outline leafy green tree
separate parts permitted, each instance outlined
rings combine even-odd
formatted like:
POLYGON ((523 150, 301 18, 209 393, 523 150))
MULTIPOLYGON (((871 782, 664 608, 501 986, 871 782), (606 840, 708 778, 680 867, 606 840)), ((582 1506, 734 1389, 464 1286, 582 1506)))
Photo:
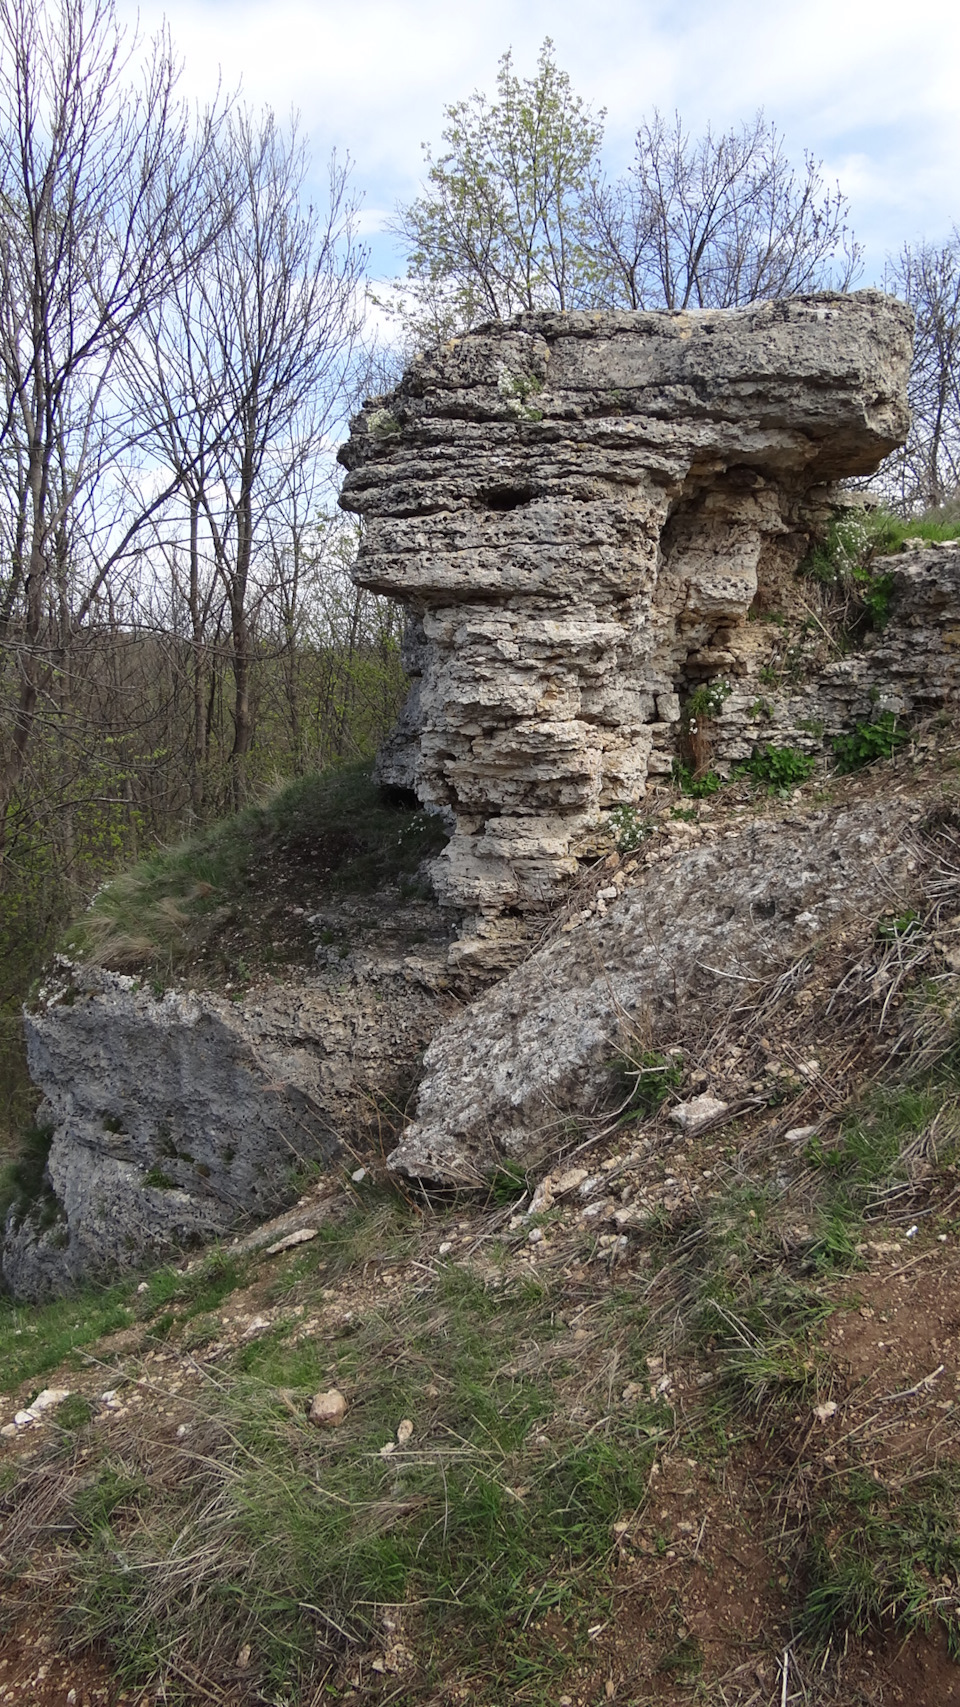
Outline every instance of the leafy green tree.
POLYGON ((496 100, 479 92, 446 108, 445 151, 436 159, 425 149, 428 168, 425 194, 399 210, 393 229, 408 243, 408 275, 413 306, 403 312, 412 329, 433 339, 491 318, 504 318, 525 309, 570 309, 595 305, 595 260, 590 245, 590 185, 598 171, 604 112, 595 115, 574 92, 568 75, 555 64, 552 42, 547 37, 540 51, 535 77, 525 80, 516 76, 510 51, 499 62, 496 100))

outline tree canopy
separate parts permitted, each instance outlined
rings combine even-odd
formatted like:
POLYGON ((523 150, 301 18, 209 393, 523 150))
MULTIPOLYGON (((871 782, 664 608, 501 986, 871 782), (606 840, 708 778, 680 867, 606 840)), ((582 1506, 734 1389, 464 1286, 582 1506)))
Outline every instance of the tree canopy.
POLYGON ((679 115, 669 121, 657 111, 638 128, 633 163, 620 179, 605 178, 600 160, 605 112, 592 110, 575 92, 547 37, 530 80, 517 77, 509 51, 500 59, 494 100, 479 91, 445 109, 444 150, 436 160, 427 147, 424 193, 399 209, 393 228, 406 245, 409 300, 403 311, 411 337, 433 340, 490 318, 504 318, 523 309, 728 307, 771 296, 827 288, 848 289, 860 269, 861 251, 849 229, 848 205, 839 188, 825 185, 820 164, 808 153, 800 170, 792 164, 779 131, 760 111, 751 122, 717 135, 709 127, 699 139, 688 134, 679 115))

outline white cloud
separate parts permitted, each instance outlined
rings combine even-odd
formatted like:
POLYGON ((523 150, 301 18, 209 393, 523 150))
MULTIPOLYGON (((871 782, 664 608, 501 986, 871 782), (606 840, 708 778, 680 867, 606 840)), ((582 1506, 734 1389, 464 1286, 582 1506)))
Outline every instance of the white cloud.
POLYGON ((445 105, 479 87, 492 93, 499 54, 512 45, 517 71, 529 75, 544 35, 554 38, 557 58, 584 97, 607 108, 608 154, 615 170, 626 164, 637 124, 655 103, 668 112, 678 107, 691 127, 736 123, 761 107, 777 122, 798 157, 805 147, 826 160, 854 202, 854 220, 878 255, 922 229, 939 236, 960 214, 954 167, 960 152, 960 9, 950 0, 812 0, 688 0, 685 5, 598 0, 586 11, 580 0, 463 0, 455 9, 442 0, 248 0, 242 5, 210 0, 143 0, 139 10, 145 30, 155 29, 165 8, 177 46, 186 59, 186 88, 201 99, 211 92, 218 64, 228 89, 241 82, 251 104, 270 103, 280 115, 299 107, 320 168, 332 145, 353 156, 356 187, 366 192, 365 233, 382 233, 386 209, 415 193, 422 169, 421 141, 439 143, 445 105))

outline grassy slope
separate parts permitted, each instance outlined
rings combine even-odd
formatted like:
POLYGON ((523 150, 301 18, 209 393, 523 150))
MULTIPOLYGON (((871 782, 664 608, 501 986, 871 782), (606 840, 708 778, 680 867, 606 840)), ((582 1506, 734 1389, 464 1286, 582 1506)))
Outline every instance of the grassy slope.
MULTIPOLYGON (((956 1165, 960 1090, 944 920, 885 919, 874 941, 878 976, 899 979, 901 1051, 885 1043, 880 1084, 863 1083, 879 1010, 853 996, 816 1032, 840 963, 813 974, 814 1004, 765 1016, 759 1043, 745 1014, 727 1041, 770 1088, 758 1113, 684 1148, 653 1098, 586 1159, 596 1169, 606 1150, 615 1202, 648 1185, 655 1197, 623 1237, 582 1221, 572 1200, 529 1222, 496 1203, 429 1208, 364 1181, 315 1201, 316 1239, 275 1259, 237 1248, 127 1286, 36 1310, 0 1309, 0 1355, 11 1409, 48 1383, 74 1389, 65 1410, 6 1448, 4 1552, 9 1608, 31 1605, 36 1576, 73 1597, 60 1632, 103 1640, 124 1679, 163 1686, 169 1701, 401 1700, 412 1704, 590 1703, 610 1697, 631 1701, 779 1702, 786 1651, 790 1700, 864 1702, 895 1672, 903 1634, 933 1664, 949 1666, 934 1633, 960 1634, 960 1443, 952 1394, 960 1377, 960 1232, 956 1165), (324 1433, 306 1421, 310 1394, 335 1384, 350 1401, 345 1423, 324 1433), (810 1081, 782 1066, 817 1053, 820 1070, 810 1081), (819 1125, 798 1147, 784 1128, 819 1125), (114 1413, 98 1397, 110 1387, 124 1408, 114 1413)), ((925 783, 907 755, 841 789, 915 788, 921 801, 952 788, 949 752, 932 753, 925 783)))
POLYGON ((62 940, 64 952, 118 969, 140 968, 157 979, 186 972, 201 979, 218 973, 243 978, 246 967, 275 970, 310 956, 310 943, 302 930, 286 921, 283 942, 276 942, 277 902, 307 895, 316 901, 324 894, 370 893, 389 885, 413 893, 419 863, 442 847, 445 837, 439 818, 423 812, 389 807, 372 781, 370 764, 358 764, 301 778, 279 789, 271 798, 175 846, 158 850, 107 884, 62 940), (202 965, 206 946, 213 946, 213 962, 202 965), (232 942, 229 950, 217 953, 226 937, 232 942))

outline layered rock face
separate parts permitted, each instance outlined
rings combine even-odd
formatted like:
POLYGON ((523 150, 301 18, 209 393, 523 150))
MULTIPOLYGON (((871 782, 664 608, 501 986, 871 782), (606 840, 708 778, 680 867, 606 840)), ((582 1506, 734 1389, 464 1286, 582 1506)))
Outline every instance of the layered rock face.
POLYGON ((904 436, 912 319, 904 305, 874 292, 804 297, 729 312, 532 314, 470 334, 414 362, 394 394, 367 404, 340 456, 349 470, 341 501, 366 521, 356 581, 407 605, 411 695, 398 731, 381 758, 381 777, 447 814, 453 834, 434 871, 438 892, 466 921, 451 956, 464 965, 502 970, 527 952, 537 922, 575 872, 611 809, 641 799, 649 772, 667 772, 675 755, 682 704, 698 686, 723 676, 746 703, 773 644, 768 628, 749 619, 795 601, 793 574, 830 505, 833 481, 870 472, 904 436))

